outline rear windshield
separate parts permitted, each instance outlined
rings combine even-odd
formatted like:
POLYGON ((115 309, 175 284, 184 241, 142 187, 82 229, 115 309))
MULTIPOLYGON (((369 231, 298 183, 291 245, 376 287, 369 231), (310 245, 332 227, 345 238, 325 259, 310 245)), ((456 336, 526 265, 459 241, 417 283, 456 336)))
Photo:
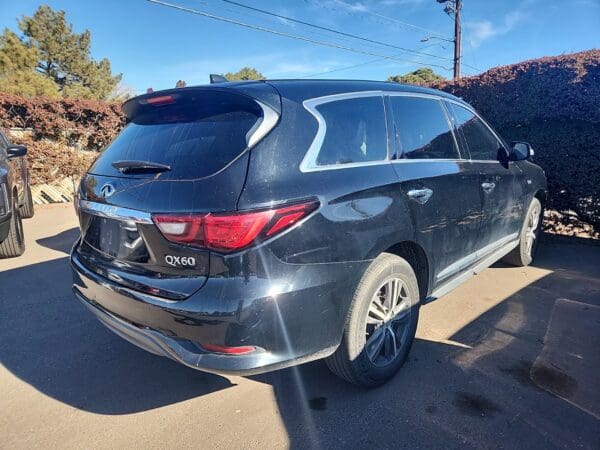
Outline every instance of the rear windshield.
POLYGON ((162 104, 155 105, 142 103, 129 108, 133 110, 129 123, 113 142, 106 148, 90 170, 93 174, 120 176, 124 175, 112 166, 113 162, 125 160, 149 161, 170 166, 171 170, 162 174, 160 178, 193 179, 208 176, 223 168, 243 152, 247 146, 247 138, 260 122, 263 112, 257 103, 246 97, 238 94, 205 93, 177 97, 162 104))

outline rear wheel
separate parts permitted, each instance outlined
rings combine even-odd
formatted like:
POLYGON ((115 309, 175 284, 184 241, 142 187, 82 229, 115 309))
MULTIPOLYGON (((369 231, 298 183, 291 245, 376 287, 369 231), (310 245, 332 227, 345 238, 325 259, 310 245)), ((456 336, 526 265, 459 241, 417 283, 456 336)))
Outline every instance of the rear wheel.
POLYGON ((349 314, 341 344, 334 354, 325 361, 332 372, 351 383, 366 387, 373 387, 384 383, 396 373, 406 360, 414 339, 419 313, 419 291, 416 277, 412 268, 405 260, 395 255, 383 253, 369 267, 358 285, 349 314))
POLYGON ((0 243, 0 258, 6 258, 19 256, 23 254, 25 250, 24 234, 20 212, 15 197, 12 216, 10 220, 10 227, 8 235, 5 240, 0 243))
POLYGON ((531 203, 520 233, 519 245, 502 259, 505 262, 517 266, 528 266, 532 262, 536 252, 541 228, 542 218, 542 206, 540 201, 535 197, 531 203))
POLYGON ((25 198, 23 206, 21 208, 21 216, 26 219, 34 217, 34 207, 32 195, 30 186, 27 184, 25 191, 25 198))

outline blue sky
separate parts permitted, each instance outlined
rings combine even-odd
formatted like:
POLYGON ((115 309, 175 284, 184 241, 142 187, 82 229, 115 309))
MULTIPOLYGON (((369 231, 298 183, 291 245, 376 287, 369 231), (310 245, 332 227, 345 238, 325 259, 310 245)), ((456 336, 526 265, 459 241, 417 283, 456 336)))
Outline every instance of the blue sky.
MULTIPOLYGON (((428 64, 441 65, 449 69, 432 66, 436 72, 450 78, 452 61, 404 52, 398 49, 355 40, 243 9, 219 0, 163 0, 176 4, 283 32, 357 49, 364 52, 396 57, 391 60, 335 48, 330 48, 246 28, 175 10, 141 0, 50 0, 43 3, 65 11, 77 32, 88 28, 92 34, 92 53, 95 58, 109 57, 115 72, 123 73, 123 82, 139 93, 151 86, 155 89, 173 87, 177 79, 184 79, 189 85, 207 83, 208 74, 234 71, 244 66, 254 66, 269 78, 293 78, 334 71, 318 76, 322 78, 386 79, 390 75, 411 71, 428 64), (353 65, 359 66, 344 70, 338 70, 353 65)), ((465 73, 475 74, 491 67, 539 57, 600 47, 600 0, 463 0, 463 60, 465 73)), ((405 48, 422 51, 443 58, 452 58, 452 44, 438 39, 421 40, 429 36, 453 36, 453 22, 435 0, 236 0, 242 3, 290 17, 405 48)), ((0 26, 16 30, 16 17, 32 14, 41 2, 29 0, 2 1, 0 8, 0 26)))

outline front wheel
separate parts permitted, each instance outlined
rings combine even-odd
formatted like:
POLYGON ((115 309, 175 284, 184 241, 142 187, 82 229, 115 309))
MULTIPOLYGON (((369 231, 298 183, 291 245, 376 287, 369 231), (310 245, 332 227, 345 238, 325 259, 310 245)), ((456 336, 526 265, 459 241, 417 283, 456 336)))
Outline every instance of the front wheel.
POLYGON ((24 203, 21 208, 21 212, 22 218, 28 219, 34 217, 34 206, 33 199, 30 186, 28 184, 25 189, 25 196, 24 203))
POLYGON ((406 360, 414 339, 419 315, 419 290, 415 273, 407 261, 393 254, 383 253, 373 261, 363 276, 356 290, 348 317, 342 341, 335 353, 328 358, 326 362, 331 371, 343 379, 353 384, 366 387, 373 387, 382 384, 388 380, 399 370, 406 360))
POLYGON ((520 233, 519 245, 509 253, 502 259, 506 263, 517 266, 527 266, 531 264, 536 253, 541 228, 543 211, 541 203, 537 198, 533 198, 528 210, 527 214, 520 233))
POLYGON ((20 212, 16 199, 14 200, 12 216, 10 220, 10 226, 9 233, 5 240, 0 243, 0 258, 6 258, 19 256, 23 254, 25 250, 24 234, 20 212))

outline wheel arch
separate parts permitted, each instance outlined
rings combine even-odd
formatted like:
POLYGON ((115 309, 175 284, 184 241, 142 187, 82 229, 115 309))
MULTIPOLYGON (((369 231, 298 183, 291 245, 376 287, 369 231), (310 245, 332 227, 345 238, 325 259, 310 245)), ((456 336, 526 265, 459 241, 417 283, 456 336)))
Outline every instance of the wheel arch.
POLYGON ((391 253, 404 259, 411 265, 415 273, 419 287, 419 291, 421 302, 428 296, 430 283, 430 269, 429 260, 425 251, 419 244, 413 241, 403 241, 393 245, 384 251, 387 253, 391 253))

